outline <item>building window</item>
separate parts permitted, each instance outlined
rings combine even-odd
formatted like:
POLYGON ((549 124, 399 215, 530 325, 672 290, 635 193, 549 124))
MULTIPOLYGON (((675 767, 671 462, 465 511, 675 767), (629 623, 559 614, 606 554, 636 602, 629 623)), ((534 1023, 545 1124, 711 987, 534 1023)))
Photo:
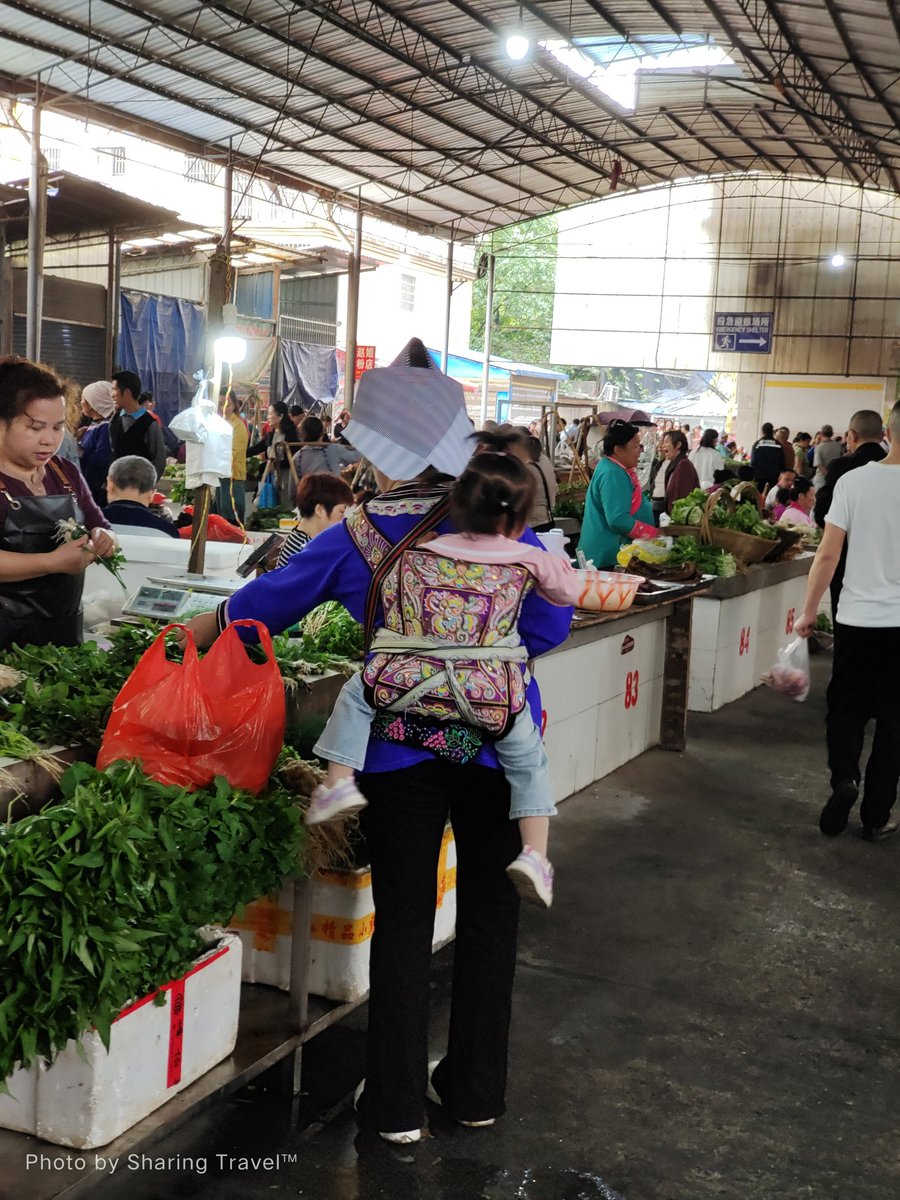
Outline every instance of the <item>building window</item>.
POLYGON ((252 221, 254 216, 253 197, 251 193, 252 181, 246 176, 235 174, 233 181, 233 221, 252 221))
POLYGON ((215 183, 217 169, 215 164, 203 159, 186 155, 184 162, 184 177, 191 182, 198 182, 211 184, 215 183))
POLYGON ((407 274, 401 274, 401 288, 400 307, 402 312, 413 312, 415 309, 415 297, 416 281, 415 276, 407 274))
POLYGON ((101 147, 97 150, 100 154, 106 156, 110 164, 111 174, 114 176, 121 176, 125 174, 126 160, 126 150, 124 146, 110 146, 108 147, 101 147))
POLYGON ((60 170, 60 150, 59 146, 44 146, 43 153, 47 163, 48 170, 52 172, 60 170))

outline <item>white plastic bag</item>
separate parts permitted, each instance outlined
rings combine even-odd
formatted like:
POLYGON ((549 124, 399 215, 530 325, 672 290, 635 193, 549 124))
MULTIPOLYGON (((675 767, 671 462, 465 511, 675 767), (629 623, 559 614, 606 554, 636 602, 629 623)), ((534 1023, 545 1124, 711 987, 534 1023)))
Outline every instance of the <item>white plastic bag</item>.
POLYGON ((767 674, 763 676, 763 682, 776 691, 798 702, 803 702, 807 698, 810 688, 810 673, 808 644, 806 639, 797 637, 779 650, 776 661, 767 674))
POLYGON ((195 373, 198 385, 190 407, 176 415, 170 422, 170 429, 186 443, 186 487, 192 489, 204 484, 217 487, 220 479, 230 477, 232 468, 232 429, 229 423, 217 414, 214 401, 207 395, 208 381, 205 371, 195 373))

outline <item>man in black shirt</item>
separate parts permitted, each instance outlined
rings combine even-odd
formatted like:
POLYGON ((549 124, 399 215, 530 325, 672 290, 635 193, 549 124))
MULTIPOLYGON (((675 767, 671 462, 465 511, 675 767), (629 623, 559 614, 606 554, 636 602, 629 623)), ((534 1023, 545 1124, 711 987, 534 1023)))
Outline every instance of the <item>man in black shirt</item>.
POLYGON ((776 485, 780 473, 788 467, 785 456, 783 445, 774 438, 774 430, 772 424, 767 422, 762 425, 761 431, 762 437, 754 444, 751 454, 751 464, 754 481, 761 492, 776 485))
POLYGON ((142 407, 138 400, 141 393, 141 382, 139 377, 132 371, 119 371, 112 375, 113 393, 116 410, 110 421, 109 429, 113 461, 129 455, 139 455, 155 465, 157 480, 164 470, 166 459, 166 449, 160 426, 151 414, 142 407))
MULTIPOLYGON (((828 466, 824 483, 817 489, 814 513, 815 521, 820 528, 824 528, 826 516, 829 510, 837 481, 847 472, 885 458, 885 451, 881 444, 883 433, 883 418, 874 410, 860 410, 851 417, 847 437, 847 453, 832 460, 828 466)), ((845 542, 840 559, 831 581, 832 618, 835 618, 846 565, 847 546, 845 542)))

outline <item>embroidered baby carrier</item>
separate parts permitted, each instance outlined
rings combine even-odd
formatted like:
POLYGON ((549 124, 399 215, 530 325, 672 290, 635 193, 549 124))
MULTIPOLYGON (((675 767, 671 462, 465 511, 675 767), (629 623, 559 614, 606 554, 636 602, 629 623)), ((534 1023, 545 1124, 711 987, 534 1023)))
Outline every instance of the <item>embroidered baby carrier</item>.
POLYGON ((528 655, 515 628, 522 603, 533 582, 527 568, 515 563, 489 564, 464 562, 432 552, 421 540, 446 516, 447 502, 438 502, 405 538, 394 546, 379 530, 364 507, 353 510, 347 516, 347 531, 374 573, 367 600, 366 631, 370 651, 363 672, 367 701, 379 712, 400 712, 439 722, 463 721, 494 738, 502 737, 525 706, 525 681, 523 667, 528 655), (374 618, 380 601, 384 615, 384 626, 374 632, 374 618))

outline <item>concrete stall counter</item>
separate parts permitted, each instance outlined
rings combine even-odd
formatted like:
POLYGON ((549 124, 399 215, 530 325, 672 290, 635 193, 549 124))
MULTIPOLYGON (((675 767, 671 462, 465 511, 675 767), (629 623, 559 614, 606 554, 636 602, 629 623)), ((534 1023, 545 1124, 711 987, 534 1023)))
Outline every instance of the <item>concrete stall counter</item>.
POLYGON ((750 566, 746 573, 727 579, 716 579, 708 595, 697 599, 693 612, 689 707, 692 711, 712 712, 759 686, 761 677, 773 663, 778 651, 790 638, 794 624, 802 609, 808 574, 815 555, 806 553, 788 561, 750 566))
POLYGON ((653 745, 678 750, 684 748, 690 651, 691 612, 695 597, 690 594, 679 599, 663 600, 622 613, 596 616, 578 615, 566 643, 536 661, 533 671, 541 689, 544 713, 544 739, 550 763, 554 800, 559 801, 608 774, 653 745))

